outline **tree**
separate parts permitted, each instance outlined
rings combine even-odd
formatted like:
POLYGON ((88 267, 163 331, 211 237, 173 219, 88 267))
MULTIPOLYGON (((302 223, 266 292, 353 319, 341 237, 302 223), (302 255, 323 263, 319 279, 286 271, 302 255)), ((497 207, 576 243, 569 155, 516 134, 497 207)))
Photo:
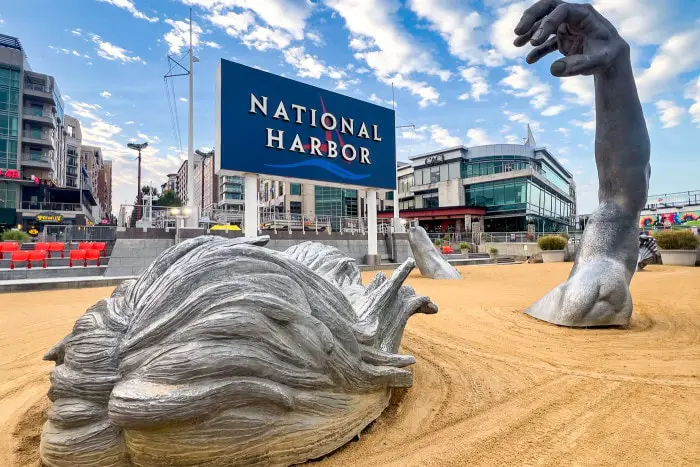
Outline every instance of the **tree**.
POLYGON ((158 200, 154 201, 154 205, 158 206, 171 207, 178 207, 182 206, 182 202, 177 195, 173 190, 164 190, 161 194, 158 200))

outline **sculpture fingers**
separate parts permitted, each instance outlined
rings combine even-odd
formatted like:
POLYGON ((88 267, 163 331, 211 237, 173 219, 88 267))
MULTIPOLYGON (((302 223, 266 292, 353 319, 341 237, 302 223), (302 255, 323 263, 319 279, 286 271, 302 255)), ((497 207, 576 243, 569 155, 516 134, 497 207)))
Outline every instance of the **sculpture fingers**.
POLYGON ((535 23, 545 17, 557 7, 563 3, 561 0, 541 0, 525 10, 514 32, 519 35, 522 35, 528 32, 535 23))
POLYGON ((558 6, 542 20, 539 28, 534 34, 530 42, 534 46, 542 45, 550 35, 555 34, 561 25, 567 23, 579 23, 588 14, 588 10, 583 5, 563 3, 558 6))
POLYGON ((579 75, 590 75, 594 73, 599 69, 608 63, 608 49, 604 49, 596 54, 588 54, 572 55, 558 60, 551 64, 550 70, 552 75, 558 77, 567 77, 579 75))
POLYGON ((521 47, 529 42, 535 32, 539 29, 542 20, 538 20, 527 32, 523 34, 518 36, 514 41, 514 45, 517 47, 521 47))
POLYGON ((558 42, 557 37, 552 37, 543 44, 535 48, 527 55, 526 59, 527 63, 531 64, 535 63, 545 56, 550 53, 558 50, 558 42))

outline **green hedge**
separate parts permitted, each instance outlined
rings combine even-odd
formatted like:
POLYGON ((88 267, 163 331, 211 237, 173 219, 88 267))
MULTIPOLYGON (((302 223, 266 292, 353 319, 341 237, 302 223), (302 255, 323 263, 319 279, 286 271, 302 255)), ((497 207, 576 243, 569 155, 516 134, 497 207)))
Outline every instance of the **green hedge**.
POLYGON ((698 245, 698 239, 690 230, 673 230, 671 231, 659 231, 654 236, 656 240, 658 247, 665 250, 695 250, 698 245))
POLYGON ((538 247, 543 251, 558 250, 564 250, 567 244, 567 240, 561 236, 557 235, 547 235, 539 238, 537 242, 538 247))
POLYGON ((472 249, 471 245, 469 243, 465 242, 461 242, 459 246, 460 250, 466 250, 471 251, 472 249))
POLYGON ((2 241, 16 241, 21 243, 30 241, 30 236, 23 231, 17 230, 10 230, 2 233, 2 241))

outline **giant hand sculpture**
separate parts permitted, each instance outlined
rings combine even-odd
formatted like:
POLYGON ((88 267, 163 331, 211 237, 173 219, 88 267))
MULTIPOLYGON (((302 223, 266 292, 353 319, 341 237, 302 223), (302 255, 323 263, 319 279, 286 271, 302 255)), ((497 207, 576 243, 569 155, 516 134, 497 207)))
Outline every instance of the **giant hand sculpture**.
POLYGON ((428 236, 426 231, 420 226, 410 227, 408 231, 409 242, 417 266, 420 271, 422 276, 433 279, 460 279, 461 275, 441 254, 435 247, 433 243, 428 236))
POLYGON ((638 219, 647 197, 650 172, 649 158, 650 148, 647 130, 632 71, 628 44, 621 38, 614 27, 590 5, 569 3, 558 0, 541 0, 526 10, 515 30, 515 46, 522 46, 529 42, 536 47, 527 55, 527 62, 532 63, 557 50, 566 56, 551 64, 551 73, 558 77, 593 74, 595 85, 596 119, 595 157, 598 171, 600 204, 586 226, 569 279, 530 307, 526 313, 536 318, 560 325, 576 327, 608 325, 627 325, 632 312, 632 302, 628 287, 636 268, 639 248, 638 235, 638 219))
POLYGON ((413 357, 397 353, 406 322, 413 313, 436 313, 437 307, 426 297, 418 296, 402 283, 415 264, 410 258, 388 278, 381 273, 365 288, 353 260, 332 247, 307 242, 280 253, 261 247, 267 238, 227 240, 213 237, 201 237, 183 242, 163 253, 138 279, 121 284, 110 297, 97 302, 76 322, 72 332, 44 356, 57 363, 51 374, 51 406, 41 439, 40 455, 44 465, 60 467, 247 465, 291 465, 328 454, 353 438, 387 407, 393 387, 410 387, 414 378, 406 367, 415 362, 413 357))

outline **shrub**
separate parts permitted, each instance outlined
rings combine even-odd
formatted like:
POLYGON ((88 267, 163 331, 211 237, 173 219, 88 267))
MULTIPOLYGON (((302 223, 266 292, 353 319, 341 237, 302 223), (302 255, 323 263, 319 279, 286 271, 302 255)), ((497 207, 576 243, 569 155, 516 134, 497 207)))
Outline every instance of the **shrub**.
POLYGON ((3 233, 2 238, 3 241, 16 241, 21 243, 30 241, 30 236, 23 231, 17 230, 11 230, 3 233))
POLYGON ((687 230, 680 231, 679 229, 675 231, 661 231, 656 233, 655 237, 658 247, 665 250, 695 250, 698 245, 698 239, 691 231, 687 230))
POLYGON ((490 248, 489 253, 493 255, 499 254, 498 253, 498 249, 496 248, 490 248))
POLYGON ((471 251, 472 249, 471 245, 469 243, 465 242, 461 242, 459 246, 460 248, 460 250, 466 250, 471 251))
POLYGON ((568 240, 558 235, 549 235, 538 238, 537 244, 540 249, 544 251, 557 250, 561 250, 565 249, 568 240))
POLYGON ((442 240, 438 239, 436 239, 433 241, 434 245, 438 247, 442 245, 442 240))

